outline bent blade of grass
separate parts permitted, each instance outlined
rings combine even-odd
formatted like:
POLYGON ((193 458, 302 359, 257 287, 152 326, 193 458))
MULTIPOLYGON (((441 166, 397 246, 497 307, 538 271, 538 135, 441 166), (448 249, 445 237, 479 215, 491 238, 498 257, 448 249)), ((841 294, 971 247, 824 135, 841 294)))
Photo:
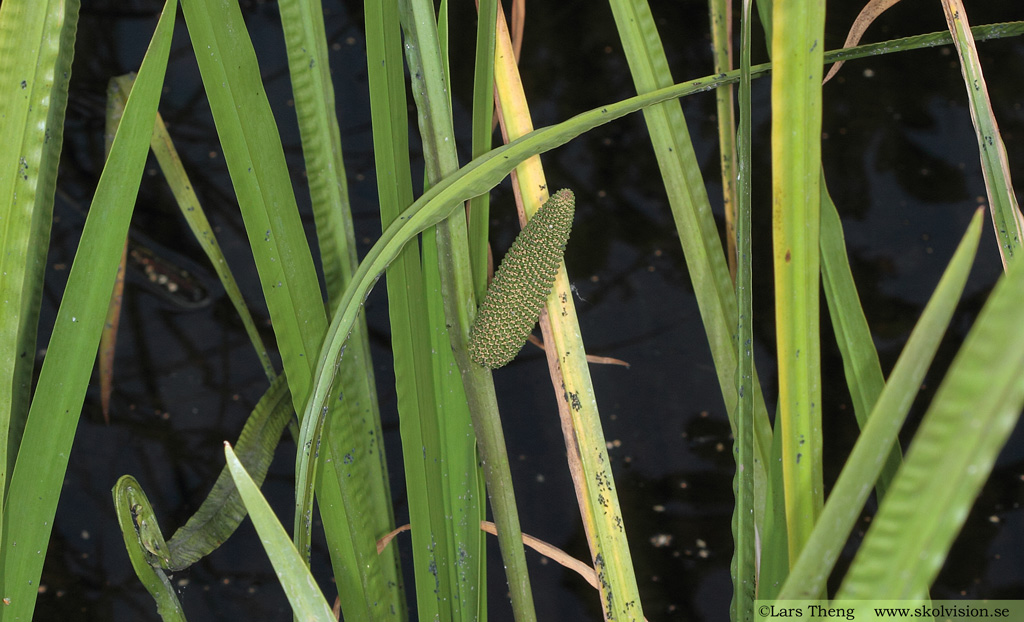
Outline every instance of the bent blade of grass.
MULTIPOLYGON (((4 320, 0 325, 0 524, 3 516, 3 503, 28 413, 36 351, 37 331, 58 161, 62 143, 63 123, 79 6, 78 0, 10 0, 0 5, 0 120, 0 213, 0 311, 4 320)), ((0 548, 5 538, 0 530, 0 548)))
POLYGON ((774 35, 772 42, 772 158, 773 200, 772 207, 776 329, 777 337, 781 426, 776 431, 782 434, 788 542, 791 564, 798 556, 823 505, 819 318, 819 277, 821 84, 824 32, 824 2, 819 0, 776 0, 772 15, 774 35))
POLYGON ((973 504, 1021 413, 1024 402, 1024 332, 1020 328, 1024 315, 1020 303, 1024 296, 1024 266, 1015 261, 999 280, 935 395, 910 446, 903 465, 876 516, 835 598, 840 599, 917 599, 926 596, 973 504))
MULTIPOLYGON (((722 76, 710 76, 663 88, 579 114, 561 123, 537 130, 475 159, 428 190, 387 227, 361 263, 334 316, 317 359, 313 388, 304 409, 300 446, 312 441, 333 374, 333 368, 361 305, 376 282, 406 244, 419 233, 444 218, 466 200, 488 191, 500 182, 522 161, 562 145, 585 132, 647 107, 690 94, 707 91, 738 79, 739 71, 734 71, 722 76)), ((885 49, 912 49, 951 41, 949 33, 931 34, 864 46, 830 54, 825 57, 832 61, 842 53, 846 59, 879 53, 885 49)), ((1016 35, 1024 32, 1024 22, 977 28, 977 32, 991 37, 1016 35)), ((751 67, 751 76, 764 75, 770 68, 770 63, 751 67)), ((311 510, 311 496, 306 496, 302 511, 311 510)), ((297 476, 310 484, 309 474, 300 472, 297 476)), ((730 347, 730 356, 735 357, 735 351, 730 347)), ((300 469, 308 471, 308 465, 303 465, 300 469)), ((770 448, 758 448, 770 452, 770 448)))
POLYGON ((943 0, 942 4, 949 29, 953 35, 968 96, 970 112, 977 136, 983 173, 995 232, 999 245, 999 250, 1005 271, 1024 243, 1024 221, 1013 188, 1005 146, 995 118, 977 50, 962 0, 943 0))
POLYGON ((112 489, 115 511, 132 567, 144 586, 156 603, 158 613, 165 622, 185 622, 185 617, 176 590, 163 570, 153 563, 153 555, 143 540, 143 533, 155 529, 158 538, 162 538, 157 521, 148 498, 135 478, 129 475, 125 475, 120 478, 112 489))
POLYGON ((278 579, 285 591, 297 620, 324 622, 335 622, 336 619, 305 562, 262 494, 234 453, 229 443, 225 441, 224 446, 228 468, 275 571, 278 579))
MULTIPOLYGON (((216 549, 229 538, 247 514, 226 466, 200 506, 171 539, 165 539, 149 501, 138 482, 130 476, 122 477, 112 491, 126 546, 138 576, 162 610, 170 600, 164 593, 165 571, 176 572, 187 568, 216 549), (137 563, 140 559, 147 565, 141 568, 137 563)), ((235 446, 240 460, 259 485, 263 482, 282 432, 291 419, 293 411, 285 377, 279 376, 266 391, 249 416, 235 446)))
POLYGON ((926 374, 952 317, 967 280, 976 252, 981 233, 981 210, 976 214, 916 325, 866 423, 831 492, 816 526, 777 599, 813 599, 825 591, 826 583, 870 493, 873 484, 886 464, 886 459, 926 374))
MULTIPOLYGON (((855 19, 843 45, 843 49, 855 46, 860 40, 867 28, 884 12, 901 0, 870 0, 862 9, 855 19)), ((845 61, 837 61, 831 68, 823 80, 823 84, 828 82, 837 73, 845 61)))
POLYGON ((7 507, 20 508, 16 521, 7 513, 2 517, 5 541, 19 545, 0 548, 0 576, 4 577, 3 594, 12 603, 0 608, 3 620, 31 620, 37 589, 62 482, 98 346, 117 269, 144 166, 167 61, 177 3, 169 0, 164 8, 99 181, 55 323, 11 481, 7 507))

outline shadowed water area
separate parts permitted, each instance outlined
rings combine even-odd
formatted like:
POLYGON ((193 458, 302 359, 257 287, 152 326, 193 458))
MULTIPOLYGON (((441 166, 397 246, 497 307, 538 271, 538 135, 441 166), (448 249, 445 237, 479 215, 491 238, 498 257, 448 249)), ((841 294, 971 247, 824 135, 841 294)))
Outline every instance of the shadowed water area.
MULTIPOLYGON (((543 157, 549 184, 574 190, 578 206, 565 259, 588 352, 626 360, 631 367, 593 365, 591 369, 646 616, 651 620, 728 620, 733 464, 729 426, 680 245, 642 117, 634 114, 583 136, 543 157)), ((222 440, 233 440, 268 384, 242 327, 151 157, 133 220, 133 243, 189 273, 181 301, 152 283, 144 262, 130 271, 117 349, 110 426, 103 424, 97 378, 86 399, 47 557, 36 620, 158 620, 154 605, 131 569, 109 492, 120 474, 133 474, 144 487, 168 536, 196 510, 223 466, 222 440)), ((985 192, 959 66, 952 46, 848 62, 824 91, 823 153, 826 178, 844 223, 851 266, 887 374, 985 192)), ((103 160, 105 91, 108 78, 137 69, 163 2, 83 0, 41 323, 51 326, 103 160)), ((531 2, 520 69, 538 128, 635 93, 609 9, 598 2, 531 2)), ((565 451, 542 351, 529 344, 495 379, 524 530, 585 560, 589 555, 565 461, 565 451)), ((274 340, 245 234, 183 21, 179 17, 160 110, 268 345, 274 340)), ((935 598, 1024 598, 1024 429, 1017 425, 931 592, 935 598)), ((323 0, 351 202, 361 255, 380 234, 367 88, 362 3, 323 0)), ((189 620, 288 619, 291 611, 249 520, 210 557, 172 578, 189 620)), ((754 299, 757 366, 769 405, 775 402, 774 334, 771 292, 769 81, 761 78, 754 85, 754 299)), ((276 3, 241 0, 315 254, 315 239, 276 3)), ((1013 173, 1024 176, 1024 112, 1019 83, 1024 71, 1024 40, 979 43, 981 58, 1013 173)), ((905 447, 1001 270, 995 239, 987 222, 971 279, 901 438, 905 447)), ((377 286, 366 304, 397 521, 408 518, 384 287, 377 286)), ((675 79, 681 81, 713 73, 706 3, 651 1, 675 79)), ((600 620, 598 595, 577 575, 527 552, 539 620, 600 620)), ((838 350, 827 327, 822 348, 826 482, 834 481, 857 433, 838 350)), ((461 164, 469 161, 473 36, 472 2, 453 2, 451 43, 454 110, 461 164)), ((714 94, 685 98, 683 105, 717 221, 723 226, 714 94)), ((866 42, 946 29, 939 3, 898 4, 867 31, 866 42)), ((263 489, 280 516, 291 522, 295 442, 286 431, 263 489)), ((518 228, 508 182, 492 192, 492 242, 496 256, 508 249, 518 228)), ((492 538, 488 565, 489 617, 494 622, 512 620, 498 549, 492 538)), ((968 6, 972 25, 1024 18, 1020 0, 993 0, 968 6)), ((825 47, 840 47, 859 6, 831 2, 825 47)), ((328 599, 335 597, 325 545, 314 526, 313 568, 328 599)), ((870 501, 836 571, 844 572, 877 506, 870 501)), ((398 536, 411 595, 409 538, 398 536)), ((760 43, 753 62, 766 59, 760 43)))

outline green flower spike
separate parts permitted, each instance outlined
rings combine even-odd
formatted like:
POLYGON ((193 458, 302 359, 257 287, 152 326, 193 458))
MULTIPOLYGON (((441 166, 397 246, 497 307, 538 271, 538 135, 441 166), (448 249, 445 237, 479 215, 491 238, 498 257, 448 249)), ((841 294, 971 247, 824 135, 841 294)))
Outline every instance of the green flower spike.
POLYGON ((517 237, 497 270, 471 329, 468 347, 470 357, 480 365, 494 369, 504 366, 514 358, 526 342, 551 291, 571 229, 575 205, 574 194, 567 188, 553 194, 529 221, 517 237))

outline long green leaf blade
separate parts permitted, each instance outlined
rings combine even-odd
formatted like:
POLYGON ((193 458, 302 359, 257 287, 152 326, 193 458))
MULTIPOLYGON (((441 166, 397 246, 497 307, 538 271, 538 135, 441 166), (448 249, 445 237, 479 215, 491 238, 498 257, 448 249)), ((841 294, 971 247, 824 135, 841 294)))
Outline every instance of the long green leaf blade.
POLYGON ((981 215, 980 211, 973 219, 898 360, 833 488, 817 524, 800 557, 796 562, 778 599, 813 599, 823 592, 834 565, 858 518, 874 482, 886 465, 886 459, 933 359, 968 278, 981 234, 981 215))
POLYGON ((305 562, 257 486, 234 453, 229 443, 225 442, 224 447, 228 468, 281 584, 291 604, 297 620, 323 622, 335 622, 336 619, 305 562))
MULTIPOLYGON (((822 273, 822 281, 832 326, 844 362, 844 372, 858 424, 863 430, 885 384, 879 359, 851 272, 841 220, 822 178, 821 195, 821 224, 819 245, 822 273)), ((878 499, 883 499, 902 461, 899 443, 894 441, 883 469, 875 485, 878 499)))
POLYGON ((347 188, 339 128, 335 110, 334 86, 330 74, 323 10, 320 0, 285 0, 279 3, 288 54, 289 69, 315 219, 329 306, 333 310, 357 263, 354 233, 347 188))
MULTIPOLYGON (((712 214, 709 201, 681 107, 677 101, 645 110, 645 119, 666 188, 671 209, 715 365, 717 376, 731 424, 735 427, 737 395, 735 377, 737 367, 735 333, 737 311, 735 295, 725 255, 712 214)), ((609 0, 637 91, 643 95, 671 85, 672 78, 654 19, 646 0, 609 0)), ((755 440, 757 451, 754 457, 755 503, 761 509, 764 504, 765 467, 771 440, 771 431, 764 402, 755 375, 755 440)), ((739 71, 727 73, 739 77, 739 71)), ((751 67, 751 76, 758 72, 751 67)))
POLYGON ((211 3, 198 0, 183 0, 182 6, 228 168, 239 203, 293 398, 299 410, 308 388, 311 358, 322 338, 326 317, 311 256, 301 223, 279 135, 274 130, 276 123, 263 87, 256 56, 237 5, 230 3, 211 3))
POLYGON ((795 560, 810 534, 823 503, 819 325, 819 264, 821 87, 824 27, 824 2, 820 0, 776 0, 772 16, 775 35, 772 40, 773 75, 772 80, 773 244, 780 408, 783 460, 789 553, 791 561, 795 560))
MULTIPOLYGON (((436 590, 438 565, 434 556, 440 547, 435 545, 433 533, 445 534, 445 528, 440 523, 444 518, 443 493, 434 481, 428 482, 430 463, 438 457, 437 401, 431 361, 432 353, 428 315, 421 310, 427 306, 419 249, 411 245, 403 249, 388 269, 387 282, 388 304, 400 426, 410 516, 417 609, 421 618, 442 619, 442 608, 450 605, 441 590, 436 590)), ((409 158, 407 106, 401 32, 397 1, 368 0, 364 3, 367 38, 367 59, 378 193, 382 226, 387 228, 413 200, 412 179, 409 158)))
POLYGON ((101 176, 55 323, 12 478, 6 507, 19 507, 16 521, 8 511, 3 517, 3 530, 7 544, 0 552, 0 575, 3 579, 2 593, 12 604, 0 608, 4 620, 31 620, 44 558, 67 462, 96 354, 117 269, 147 155, 169 51, 177 2, 169 0, 164 8, 101 176))
MULTIPOLYGON (((320 0, 286 0, 280 3, 282 23, 288 50, 289 68, 319 244, 319 251, 324 273, 329 313, 333 312, 358 263, 332 80, 330 74, 323 10, 320 0)), ((395 528, 376 390, 365 320, 362 316, 354 327, 345 358, 338 370, 334 391, 336 395, 334 413, 325 431, 325 438, 335 456, 345 456, 355 446, 368 459, 356 461, 330 461, 322 465, 323 476, 340 481, 351 476, 360 484, 343 486, 343 497, 355 512, 365 516, 366 533, 359 536, 368 541, 395 528)), ((378 557, 380 563, 373 565, 383 576, 373 584, 387 590, 369 598, 386 601, 385 609, 404 613, 406 606, 400 578, 397 550, 393 547, 378 557)), ((347 591, 344 595, 346 615, 353 616, 349 604, 357 601, 347 591)), ((354 548, 364 554, 374 553, 363 546, 354 548)))
POLYGON ((1024 315, 1020 303, 1024 296, 1024 268, 1016 261, 998 282, 935 395, 907 453, 905 463, 898 474, 840 588, 837 599, 917 599, 925 596, 991 469, 1024 407, 1024 332, 1020 328, 1024 315))
MULTIPOLYGON (((739 99, 739 130, 735 140, 735 166, 738 173, 735 210, 736 246, 736 292, 738 313, 737 340, 737 390, 736 435, 733 452, 736 465, 733 485, 735 498, 732 526, 735 547, 732 564, 733 597, 730 606, 730 619, 735 622, 752 620, 757 577, 755 504, 754 499, 754 419, 753 298, 751 200, 752 121, 750 64, 751 32, 751 0, 743 0, 741 12, 741 37, 739 99)), ((721 140, 723 169, 728 169, 725 162, 734 160, 723 152, 730 141, 721 140)), ((726 131, 731 132, 731 121, 726 131)), ((731 103, 731 91, 728 98, 731 103)))
MULTIPOLYGON (((57 167, 62 144, 64 116, 79 6, 78 0, 11 0, 0 5, 0 144, 5 145, 0 159, 0 312, 4 320, 0 327, 0 503, 1 507, 27 417, 35 359, 37 326, 50 227, 57 167)), ((5 541, 0 531, 0 547, 5 541)), ((0 523, 4 512, 0 506, 0 523)))
MULTIPOLYGON (((478 16, 474 72, 472 157, 478 157, 492 148, 493 132, 494 89, 497 0, 484 0, 478 3, 478 16)), ((487 286, 488 262, 489 195, 483 194, 473 199, 469 205, 470 253, 476 298, 482 299, 487 286)))

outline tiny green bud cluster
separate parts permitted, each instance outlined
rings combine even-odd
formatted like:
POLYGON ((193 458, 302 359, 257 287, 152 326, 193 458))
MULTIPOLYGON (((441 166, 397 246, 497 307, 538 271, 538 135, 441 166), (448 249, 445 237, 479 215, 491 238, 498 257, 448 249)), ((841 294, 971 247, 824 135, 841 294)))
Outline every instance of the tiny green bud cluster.
POLYGON ((480 365, 494 369, 501 367, 511 361, 521 349, 537 321, 541 310, 552 288, 571 229, 575 205, 573 193, 566 188, 553 194, 530 220, 519 234, 500 265, 489 288, 470 332, 468 348, 471 358, 480 365))

